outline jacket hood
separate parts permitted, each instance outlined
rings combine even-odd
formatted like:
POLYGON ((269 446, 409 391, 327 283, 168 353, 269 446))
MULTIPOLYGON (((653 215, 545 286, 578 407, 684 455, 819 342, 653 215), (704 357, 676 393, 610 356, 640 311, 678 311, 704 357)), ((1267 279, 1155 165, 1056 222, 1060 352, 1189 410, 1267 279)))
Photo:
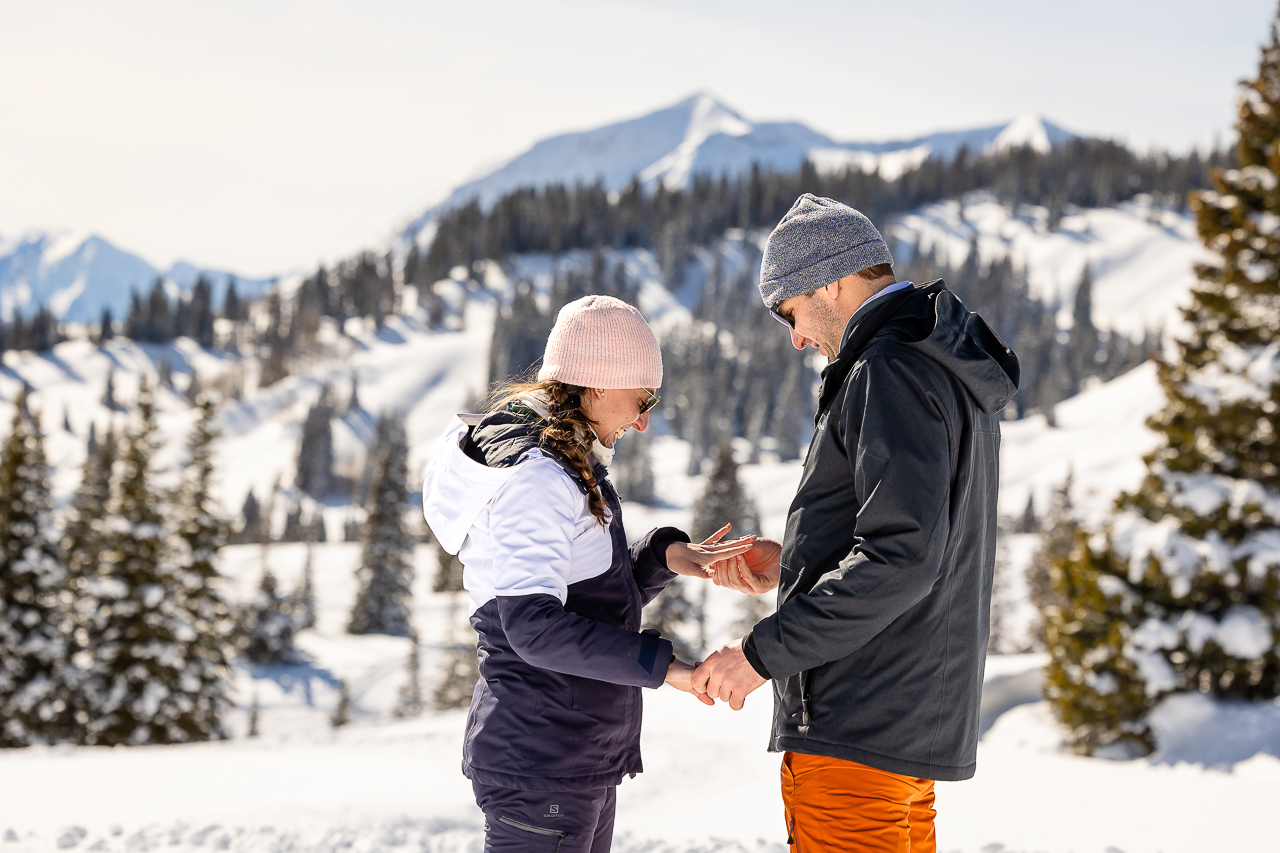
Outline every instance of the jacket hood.
POLYGON ((978 314, 971 312, 939 279, 892 294, 868 305, 866 314, 860 309, 854 316, 845 332, 838 358, 824 372, 824 398, 838 387, 861 354, 878 338, 889 338, 913 347, 942 366, 962 383, 984 413, 992 414, 1001 410, 1017 392, 1020 379, 1020 366, 1016 355, 978 314), (828 371, 838 375, 828 377, 828 371))
POLYGON ((485 422, 476 416, 460 415, 451 421, 426 473, 422 494, 424 515, 433 535, 448 553, 457 555, 473 524, 496 494, 519 470, 519 459, 537 442, 529 440, 530 429, 527 423, 489 424, 492 441, 484 441, 483 450, 478 450, 472 436, 473 429, 481 429, 485 422))
MULTIPOLYGON (((497 493, 526 461, 529 452, 539 448, 538 435, 534 425, 535 412, 502 411, 484 415, 459 415, 450 423, 427 471, 423 488, 423 509, 426 520, 438 542, 449 554, 457 554, 476 520, 497 493)), ((556 461, 580 488, 584 488, 581 478, 550 449, 541 448, 542 453, 556 461)), ((596 478, 603 479, 607 474, 597 465, 596 478)))

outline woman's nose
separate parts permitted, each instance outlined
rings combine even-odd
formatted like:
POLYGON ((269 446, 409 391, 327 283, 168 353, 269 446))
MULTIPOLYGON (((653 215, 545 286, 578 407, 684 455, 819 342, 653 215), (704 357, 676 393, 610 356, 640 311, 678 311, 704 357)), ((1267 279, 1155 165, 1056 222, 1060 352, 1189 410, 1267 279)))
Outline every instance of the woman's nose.
POLYGON ((650 413, 646 412, 639 417, 633 426, 635 430, 642 432, 646 430, 649 423, 650 413))

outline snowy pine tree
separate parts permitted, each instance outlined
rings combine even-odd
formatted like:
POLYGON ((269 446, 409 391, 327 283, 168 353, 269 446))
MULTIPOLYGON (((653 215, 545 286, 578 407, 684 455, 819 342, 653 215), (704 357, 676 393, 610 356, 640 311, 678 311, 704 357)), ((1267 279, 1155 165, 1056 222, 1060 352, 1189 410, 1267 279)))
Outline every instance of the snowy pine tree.
POLYGON ((1214 189, 1192 198, 1202 240, 1219 257, 1197 267, 1199 283, 1184 314, 1190 330, 1174 358, 1158 360, 1158 373, 1168 404, 1148 424, 1162 436, 1161 446, 1146 458, 1149 473, 1138 493, 1123 495, 1105 532, 1083 542, 1061 566, 1061 612, 1045 628, 1053 661, 1045 690, 1079 749, 1144 751, 1154 744, 1144 716, 1167 693, 1198 691, 1220 697, 1262 700, 1280 696, 1280 658, 1276 644, 1280 615, 1280 444, 1275 425, 1280 399, 1280 36, 1274 22, 1256 78, 1247 82, 1239 104, 1237 168, 1213 173, 1214 189))
MULTIPOLYGON (((701 609, 692 599, 684 578, 676 577, 667 586, 644 610, 643 630, 654 629, 664 638, 671 640, 677 657, 687 661, 698 659, 695 644, 698 640, 701 609)), ((692 581, 701 584, 707 583, 703 581, 692 581)))
POLYGON ((72 627, 59 593, 66 583, 66 574, 52 530, 49 473, 37 417, 28 409, 28 395, 25 389, 17 397, 10 433, 0 453, 0 546, 0 747, 17 747, 70 739, 73 731, 71 700, 78 679, 70 664, 68 640, 72 627))
POLYGON ((409 608, 411 597, 413 538, 405 523, 403 510, 408 497, 407 472, 408 445, 403 423, 397 416, 383 415, 377 431, 381 437, 372 483, 368 514, 363 531, 362 563, 358 571, 359 588, 348 629, 353 634, 378 633, 407 637, 410 631, 409 608))
POLYGON ((257 738, 260 734, 260 701, 258 693, 255 691, 253 695, 252 702, 249 712, 247 738, 257 738))
POLYGON ((714 533, 727 523, 733 525, 729 537, 758 533, 758 515, 753 502, 745 492, 738 475, 739 467, 733 456, 732 448, 727 444, 721 444, 715 450, 714 461, 703 492, 696 503, 690 536, 696 541, 700 541, 714 533))
POLYGON ((296 623, 299 630, 304 630, 314 628, 316 624, 316 608, 313 565, 314 547, 312 543, 308 541, 307 545, 301 581, 293 596, 296 623))
POLYGON ((240 608, 237 628, 242 657, 252 664, 269 665, 295 662, 297 658, 294 642, 296 628, 293 616, 293 603, 289 597, 280 595, 275 576, 266 565, 264 553, 263 572, 255 598, 240 608))
POLYGON ((217 515, 212 495, 214 468, 213 445, 219 435, 215 422, 216 408, 211 399, 204 397, 198 402, 200 415, 188 440, 188 458, 176 508, 173 516, 179 539, 184 547, 177 559, 176 573, 183 593, 181 601, 195 636, 188 639, 185 646, 184 690, 194 701, 191 724, 199 725, 206 738, 227 736, 222 720, 232 705, 229 656, 234 628, 232 613, 222 595, 222 577, 215 565, 218 553, 227 539, 228 524, 217 515), (195 691, 191 689, 192 678, 200 682, 195 691))
POLYGON ((610 468, 610 480, 615 486, 622 500, 651 505, 657 501, 650 455, 652 446, 652 431, 640 432, 630 431, 615 444, 616 452, 610 468))
POLYGON ((334 458, 332 426, 334 411, 327 385, 322 391, 319 400, 309 411, 303 425, 298 454, 296 484, 302 490, 313 496, 322 497, 328 494, 334 486, 334 479, 332 470, 334 458))
POLYGON ((437 540, 435 550, 437 562, 437 570, 433 579, 432 592, 459 592, 464 590, 463 577, 464 568, 460 559, 455 555, 449 554, 437 540))
POLYGON ((443 710, 467 707, 471 701, 479 676, 477 652, 477 635, 468 622, 461 618, 459 603, 460 593, 456 590, 450 594, 446 617, 446 632, 442 658, 442 670, 432 697, 435 708, 443 710), (459 632, 465 639, 459 642, 459 632))
POLYGON ((406 679, 398 694, 396 706, 391 714, 398 719, 405 719, 420 716, 426 708, 422 692, 420 672, 420 642, 416 631, 412 631, 409 637, 410 647, 406 662, 406 679))
POLYGON ((153 483, 152 460, 157 449, 155 419, 150 387, 144 378, 139 389, 136 420, 126 438, 121 477, 110 503, 100 572, 84 582, 85 593, 92 601, 92 618, 85 627, 93 662, 87 668, 83 697, 88 717, 87 742, 102 745, 185 742, 223 736, 199 671, 187 668, 188 657, 199 657, 193 645, 201 639, 185 606, 187 575, 182 569, 165 521, 175 514, 153 483))
POLYGON ((330 719, 332 727, 336 729, 348 725, 351 721, 352 707, 349 686, 346 680, 339 680, 339 694, 338 703, 330 719))
POLYGON ((97 441, 95 431, 91 428, 80 484, 72 499, 62 544, 70 575, 70 585, 74 594, 77 581, 97 574, 103 547, 104 525, 104 509, 110 501, 112 475, 119 451, 118 440, 112 427, 102 441, 97 441))

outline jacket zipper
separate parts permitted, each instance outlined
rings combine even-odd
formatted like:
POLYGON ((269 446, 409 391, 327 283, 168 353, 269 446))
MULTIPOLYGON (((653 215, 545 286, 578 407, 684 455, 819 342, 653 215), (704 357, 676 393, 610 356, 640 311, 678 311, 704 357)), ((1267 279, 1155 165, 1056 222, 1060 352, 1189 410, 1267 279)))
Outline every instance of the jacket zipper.
POLYGON ((536 827, 513 820, 505 816, 499 816, 499 822, 517 829, 535 834, 551 837, 556 837, 560 840, 557 843, 556 849, 557 851, 564 839, 568 836, 567 832, 556 830, 536 827))
POLYGON ((809 698, 809 687, 806 676, 810 673, 807 671, 799 673, 799 678, 801 709, 801 724, 807 727, 810 723, 809 698))

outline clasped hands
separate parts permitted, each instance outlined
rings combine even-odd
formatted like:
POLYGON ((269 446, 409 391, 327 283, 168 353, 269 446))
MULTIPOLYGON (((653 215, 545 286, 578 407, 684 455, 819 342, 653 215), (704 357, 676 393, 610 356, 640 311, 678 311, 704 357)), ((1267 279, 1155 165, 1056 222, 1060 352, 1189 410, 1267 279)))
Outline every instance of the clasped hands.
MULTIPOLYGON (((700 543, 673 543, 666 552, 668 567, 678 574, 709 579, 716 584, 748 594, 757 595, 776 588, 779 582, 781 545, 776 541, 750 536, 727 542, 720 541, 731 527, 727 525, 700 543)), ((707 705, 713 705, 716 697, 726 702, 735 710, 741 710, 747 695, 765 683, 746 658, 741 649, 742 640, 738 639, 727 644, 696 665, 673 659, 666 676, 666 683, 691 694, 707 705)))

